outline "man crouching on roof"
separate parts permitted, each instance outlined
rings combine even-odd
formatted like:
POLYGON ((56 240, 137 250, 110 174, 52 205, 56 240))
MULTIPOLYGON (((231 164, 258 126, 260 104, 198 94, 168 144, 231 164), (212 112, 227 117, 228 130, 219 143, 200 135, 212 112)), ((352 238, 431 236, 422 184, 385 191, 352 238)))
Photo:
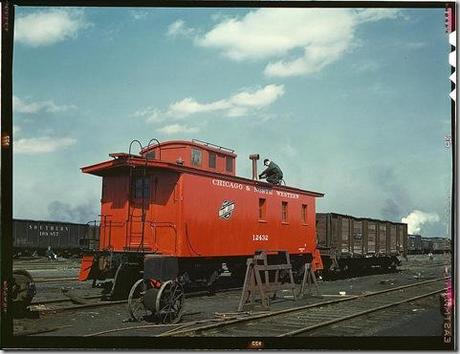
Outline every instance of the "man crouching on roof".
POLYGON ((259 179, 263 179, 265 178, 267 182, 277 185, 279 184, 283 177, 283 174, 279 166, 272 161, 268 160, 270 159, 264 159, 264 165, 268 167, 259 175, 259 179))

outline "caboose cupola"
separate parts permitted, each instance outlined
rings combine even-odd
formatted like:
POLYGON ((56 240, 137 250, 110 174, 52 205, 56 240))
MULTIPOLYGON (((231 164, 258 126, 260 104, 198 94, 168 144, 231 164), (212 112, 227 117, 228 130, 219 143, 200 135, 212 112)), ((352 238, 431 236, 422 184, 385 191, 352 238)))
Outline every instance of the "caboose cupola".
POLYGON ((149 160, 158 160, 212 172, 228 175, 235 176, 236 164, 236 155, 234 150, 210 143, 195 139, 191 141, 169 141, 147 146, 140 151, 141 156, 149 160))

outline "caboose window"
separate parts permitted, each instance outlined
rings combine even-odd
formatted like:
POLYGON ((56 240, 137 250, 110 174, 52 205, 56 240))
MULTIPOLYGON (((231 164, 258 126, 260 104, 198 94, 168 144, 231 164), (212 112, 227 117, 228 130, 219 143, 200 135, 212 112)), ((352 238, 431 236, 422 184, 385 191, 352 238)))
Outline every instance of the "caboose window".
POLYGON ((209 152, 209 167, 212 168, 216 168, 216 153, 212 152, 209 152))
POLYGON ((197 166, 201 166, 202 157, 202 153, 201 150, 195 149, 193 148, 191 149, 192 153, 192 160, 191 158, 192 165, 197 166))
POLYGON ((149 197, 150 191, 150 178, 148 177, 135 177, 133 183, 133 198, 136 199, 146 198, 149 197))
POLYGON ((302 204, 301 209, 301 219, 303 224, 306 225, 307 223, 307 206, 306 204, 302 204))
POLYGON ((226 171, 228 172, 232 172, 233 170, 233 158, 227 156, 226 159, 226 171))
POLYGON ((282 205, 282 212, 281 215, 283 224, 288 222, 288 202, 284 202, 283 200, 282 205))
POLYGON ((150 150, 152 151, 147 152, 145 156, 147 160, 154 160, 156 157, 155 150, 150 150))
POLYGON ((262 198, 260 198, 259 201, 259 219, 260 221, 265 220, 266 216, 266 199, 262 198))

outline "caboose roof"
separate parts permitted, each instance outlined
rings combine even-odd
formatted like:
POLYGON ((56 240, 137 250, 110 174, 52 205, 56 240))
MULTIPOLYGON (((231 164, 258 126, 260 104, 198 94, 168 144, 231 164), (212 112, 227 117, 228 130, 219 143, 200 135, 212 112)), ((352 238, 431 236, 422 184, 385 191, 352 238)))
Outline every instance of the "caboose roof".
POLYGON ((150 145, 144 148, 140 152, 141 156, 149 151, 159 147, 164 148, 172 147, 176 146, 180 147, 187 146, 192 146, 211 151, 225 155, 234 157, 238 156, 234 152, 234 150, 206 142, 196 139, 191 140, 193 141, 179 140, 172 140, 164 142, 160 144, 150 145))
POLYGON ((280 190, 295 192, 309 195, 317 197, 323 197, 324 193, 315 192, 287 186, 275 185, 265 182, 254 180, 247 178, 217 173, 188 166, 157 160, 149 160, 137 155, 131 155, 123 153, 110 154, 114 159, 87 166, 81 168, 82 172, 99 176, 111 175, 129 167, 144 167, 150 169, 165 169, 175 171, 179 173, 186 173, 211 177, 223 179, 236 182, 255 185, 259 185, 261 187, 268 187, 280 190))

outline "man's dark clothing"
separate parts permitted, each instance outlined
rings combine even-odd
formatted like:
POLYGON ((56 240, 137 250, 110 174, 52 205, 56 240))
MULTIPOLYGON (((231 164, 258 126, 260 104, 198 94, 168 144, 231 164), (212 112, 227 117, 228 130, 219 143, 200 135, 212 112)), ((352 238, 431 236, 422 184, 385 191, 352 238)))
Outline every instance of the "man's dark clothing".
POLYGON ((280 180, 283 178, 283 174, 281 170, 278 165, 271 161, 268 166, 259 176, 259 178, 266 178, 267 182, 274 184, 279 184, 280 180))

